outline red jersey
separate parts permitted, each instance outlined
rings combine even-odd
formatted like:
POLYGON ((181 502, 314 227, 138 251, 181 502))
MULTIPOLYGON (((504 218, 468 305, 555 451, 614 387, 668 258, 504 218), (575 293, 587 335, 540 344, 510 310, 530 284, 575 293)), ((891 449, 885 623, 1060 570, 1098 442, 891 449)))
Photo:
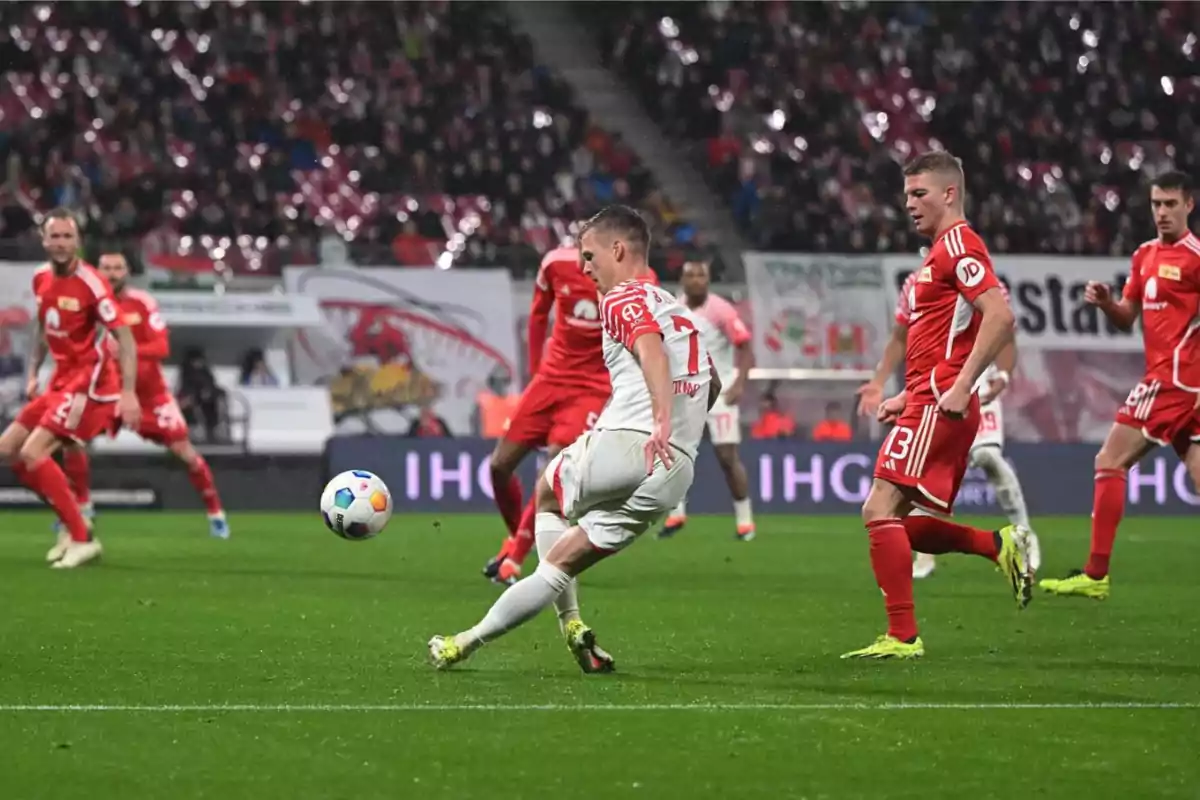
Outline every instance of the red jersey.
POLYGON ((972 303, 988 289, 1000 287, 987 250, 981 239, 965 221, 950 228, 937 239, 916 275, 911 292, 905 293, 909 305, 905 387, 910 400, 933 404, 956 380, 974 346, 982 318, 972 303))
POLYGON ((578 248, 556 248, 543 258, 536 280, 529 320, 529 361, 531 374, 537 375, 546 382, 571 386, 595 387, 604 391, 608 391, 609 379, 601 350, 601 328, 598 293, 594 282, 582 272, 578 248), (546 344, 546 332, 552 307, 555 313, 555 322, 550 341, 546 344))
POLYGON ((163 374, 161 363, 169 354, 169 332, 153 297, 145 291, 135 288, 126 288, 116 298, 124 322, 130 329, 137 347, 138 364, 137 389, 139 396, 158 397, 169 393, 163 374))
MULTIPOLYGON (((909 324, 910 311, 917 281, 921 274, 919 270, 913 272, 908 275, 899 293, 894 314, 894 319, 897 324, 907 328, 909 324)), ((999 287, 1006 302, 1010 302, 1010 297, 1007 289, 1001 281, 999 287)))
POLYGON ((118 400, 121 384, 118 366, 108 345, 109 331, 124 326, 115 304, 111 288, 106 279, 90 265, 77 260, 68 275, 60 277, 55 274, 51 265, 47 264, 37 270, 33 278, 33 290, 36 298, 38 318, 50 352, 55 362, 55 371, 49 387, 53 391, 84 392, 94 401, 107 402, 118 400))
POLYGON ((1146 367, 1146 377, 1168 383, 1187 391, 1200 392, 1200 239, 1190 232, 1176 242, 1169 244, 1157 239, 1144 243, 1133 253, 1130 277, 1124 288, 1124 297, 1140 304, 1143 323, 1146 367))

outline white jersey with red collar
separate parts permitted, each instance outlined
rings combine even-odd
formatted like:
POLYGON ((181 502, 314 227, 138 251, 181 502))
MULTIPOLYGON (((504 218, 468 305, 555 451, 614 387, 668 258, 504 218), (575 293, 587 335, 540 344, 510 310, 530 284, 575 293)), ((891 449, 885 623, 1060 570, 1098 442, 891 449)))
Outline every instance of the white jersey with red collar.
POLYGON ((611 398, 596 423, 595 429, 652 431, 654 426, 650 395, 640 366, 633 353, 634 342, 642 335, 660 335, 668 357, 673 394, 671 444, 694 460, 707 422, 710 357, 700 335, 701 323, 677 300, 654 285, 637 281, 628 281, 615 287, 602 297, 603 351, 612 386, 611 398))

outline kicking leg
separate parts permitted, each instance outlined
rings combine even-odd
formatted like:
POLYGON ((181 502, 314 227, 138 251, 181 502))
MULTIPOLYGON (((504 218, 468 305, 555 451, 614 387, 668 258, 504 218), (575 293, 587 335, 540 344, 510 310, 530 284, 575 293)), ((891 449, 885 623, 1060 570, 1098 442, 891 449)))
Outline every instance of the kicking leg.
POLYGON ((435 637, 429 642, 430 656, 436 668, 444 669, 466 658, 478 648, 529 620, 551 604, 555 605, 570 648, 587 656, 586 660, 576 656, 585 671, 609 671, 613 661, 595 646, 594 635, 579 620, 574 578, 607 555, 592 547, 585 533, 577 526, 568 527, 559 510, 558 504, 548 480, 544 477, 538 483, 539 511, 536 524, 539 549, 546 548, 535 571, 506 590, 477 625, 452 637, 435 637), (590 663, 595 657, 597 664, 590 663))

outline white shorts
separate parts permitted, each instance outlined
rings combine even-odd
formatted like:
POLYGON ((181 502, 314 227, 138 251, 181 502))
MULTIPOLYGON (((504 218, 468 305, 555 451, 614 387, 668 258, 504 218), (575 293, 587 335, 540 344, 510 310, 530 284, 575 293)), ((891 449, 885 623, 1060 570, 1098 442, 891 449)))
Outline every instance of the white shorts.
POLYGON ((616 551, 624 548, 672 509, 685 497, 694 477, 694 466, 691 460, 679 452, 670 471, 659 462, 652 474, 646 475, 644 446, 649 434, 637 431, 617 430, 594 430, 586 432, 549 462, 545 473, 558 498, 563 516, 579 525, 595 548, 604 551, 616 551))
POLYGON ((729 405, 725 400, 722 392, 709 411, 707 419, 707 427, 710 440, 713 445, 739 444, 741 440, 740 419, 740 413, 738 405, 729 405))
POLYGON ((1000 402, 993 402, 981 407, 980 412, 981 417, 980 426, 972 446, 972 450, 984 446, 994 446, 1002 449, 1004 444, 1004 432, 1002 410, 1000 402))

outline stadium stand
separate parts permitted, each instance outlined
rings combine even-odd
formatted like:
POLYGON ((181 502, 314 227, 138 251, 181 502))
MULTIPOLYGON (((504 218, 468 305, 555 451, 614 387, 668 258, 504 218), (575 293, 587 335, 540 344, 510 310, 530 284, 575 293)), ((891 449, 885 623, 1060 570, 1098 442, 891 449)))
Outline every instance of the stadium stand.
POLYGON ((579 11, 601 34, 607 63, 627 80, 668 134, 687 146, 757 247, 770 250, 913 252, 918 244, 897 204, 896 160, 939 144, 964 158, 973 202, 972 218, 996 252, 1126 254, 1145 238, 1149 218, 1141 180, 1171 163, 1195 175, 1200 155, 1196 34, 1200 5, 1188 3, 1054 4, 953 3, 931 4, 677 2, 621 4, 618 14, 605 4, 578 4, 579 11))
MULTIPOLYGON (((110 3, 5 4, 0 10, 0 53, 7 70, 0 88, 0 149, 6 165, 0 232, 10 252, 28 241, 38 211, 60 203, 84 210, 92 245, 120 243, 131 257, 208 260, 234 273, 273 274, 283 263, 315 263, 328 239, 341 239, 350 259, 361 264, 429 265, 440 259, 476 266, 510 266, 519 277, 535 270, 541 253, 558 243, 570 223, 609 201, 628 201, 648 211, 661 241, 690 247, 696 232, 675 213, 629 145, 595 125, 572 101, 568 85, 535 62, 527 40, 511 32, 501 4, 487 3, 110 3)), ((656 263, 679 264, 677 253, 656 263)))

